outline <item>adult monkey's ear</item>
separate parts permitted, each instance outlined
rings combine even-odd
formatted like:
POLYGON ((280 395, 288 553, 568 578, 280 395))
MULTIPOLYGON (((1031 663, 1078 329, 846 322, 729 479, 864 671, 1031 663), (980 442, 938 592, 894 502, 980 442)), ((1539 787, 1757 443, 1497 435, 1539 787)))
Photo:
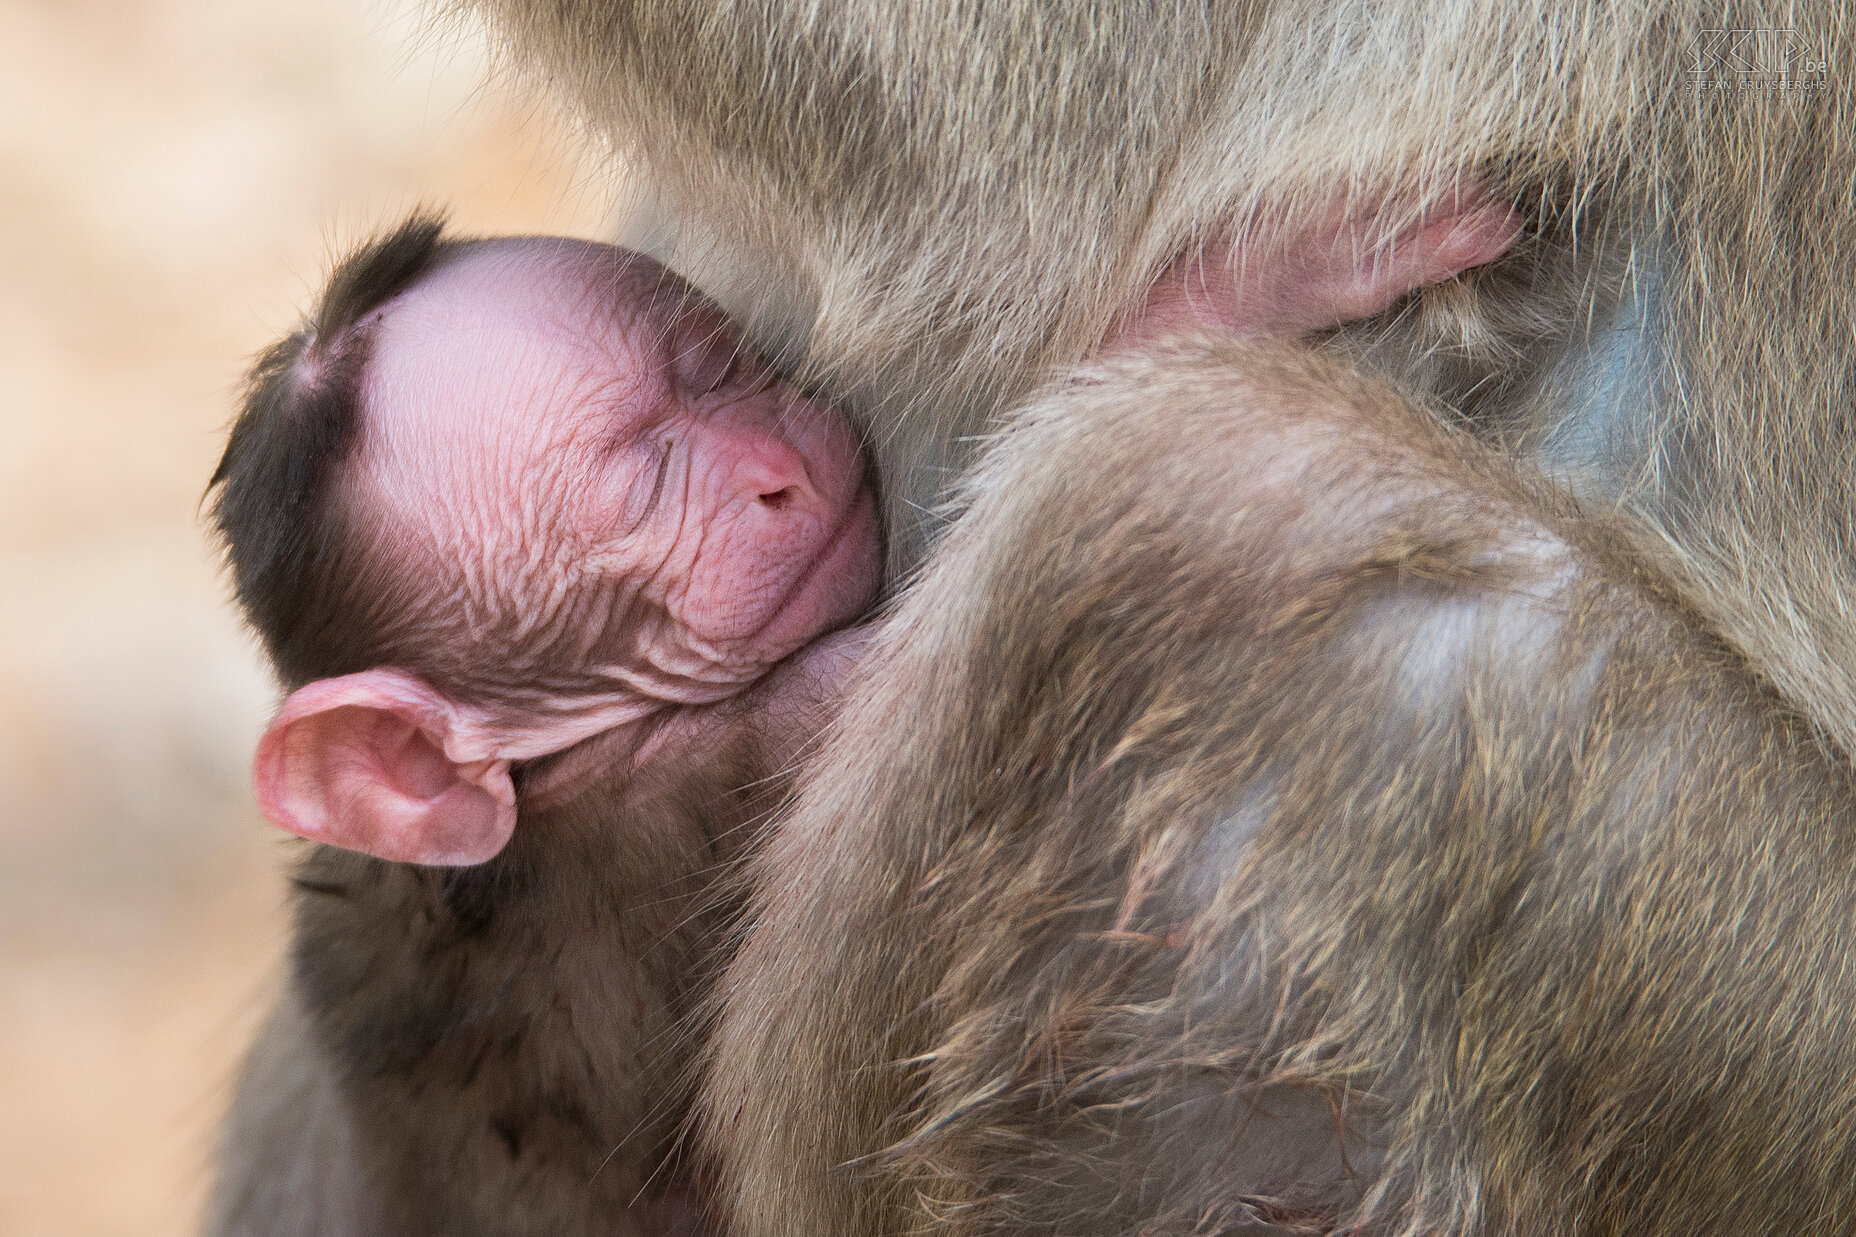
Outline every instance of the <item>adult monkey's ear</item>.
POLYGON ((498 853, 511 837, 517 819, 509 759, 495 757, 470 709, 444 697, 419 678, 404 671, 382 668, 307 684, 286 699, 259 742, 253 768, 259 808, 274 824, 303 837, 391 860, 428 865, 462 866, 484 862, 498 853))

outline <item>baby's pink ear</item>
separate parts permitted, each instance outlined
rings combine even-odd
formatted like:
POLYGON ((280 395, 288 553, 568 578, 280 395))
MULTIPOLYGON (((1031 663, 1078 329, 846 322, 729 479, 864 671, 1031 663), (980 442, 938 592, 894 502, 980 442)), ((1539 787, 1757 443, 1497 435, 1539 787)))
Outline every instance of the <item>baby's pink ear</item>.
POLYGON ((287 699, 260 740, 253 767, 260 810, 273 823, 304 837, 386 859, 428 865, 462 866, 484 862, 498 853, 511 837, 517 815, 508 759, 454 760, 469 723, 465 711, 410 674, 392 669, 377 669, 307 684, 287 699))

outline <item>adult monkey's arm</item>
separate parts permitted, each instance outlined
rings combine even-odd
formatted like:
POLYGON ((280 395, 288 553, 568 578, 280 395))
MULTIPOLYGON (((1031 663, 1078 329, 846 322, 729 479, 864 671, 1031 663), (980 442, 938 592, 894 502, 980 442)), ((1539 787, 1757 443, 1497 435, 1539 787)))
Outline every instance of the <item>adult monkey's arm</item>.
POLYGON ((973 501, 893 619, 796 806, 757 859, 754 924, 724 983, 701 1134, 721 1163, 725 1210, 737 1234, 1413 1233, 1713 1237, 1844 1232, 1856 1210, 1846 1127, 1856 1116, 1849 1010, 1855 1006, 1856 800, 1847 771, 1614 528, 1588 519, 1497 455, 1431 425, 1403 400, 1303 353, 1224 340, 1104 364, 1034 404, 980 465, 973 501))

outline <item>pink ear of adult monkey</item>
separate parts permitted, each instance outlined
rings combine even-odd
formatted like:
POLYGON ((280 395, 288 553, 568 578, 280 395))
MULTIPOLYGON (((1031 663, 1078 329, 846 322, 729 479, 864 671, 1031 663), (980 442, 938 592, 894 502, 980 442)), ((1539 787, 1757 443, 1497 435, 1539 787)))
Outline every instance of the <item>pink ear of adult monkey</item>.
POLYGON ((253 769, 259 809, 273 823, 305 838, 395 861, 448 866, 477 864, 495 856, 511 838, 517 818, 511 759, 496 756, 480 719, 406 671, 383 668, 311 683, 291 695, 268 726, 257 747, 253 769))

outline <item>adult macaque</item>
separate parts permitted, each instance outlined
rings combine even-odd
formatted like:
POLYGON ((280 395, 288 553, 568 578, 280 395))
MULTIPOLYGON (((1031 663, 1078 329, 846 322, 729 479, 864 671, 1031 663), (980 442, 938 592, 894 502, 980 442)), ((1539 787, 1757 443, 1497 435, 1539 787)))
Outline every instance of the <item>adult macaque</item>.
POLYGON ((690 1183, 665 1157, 687 1106, 691 1050, 685 1030, 724 908, 711 887, 778 794, 779 780, 825 719, 861 637, 822 636, 861 614, 876 591, 880 562, 875 508, 857 441, 836 409, 802 398, 739 346, 716 312, 649 260, 607 246, 544 238, 443 241, 437 221, 417 217, 345 261, 308 325, 261 357, 218 474, 215 510, 242 601, 291 693, 261 742, 254 769, 265 814, 295 832, 398 864, 319 846, 299 866, 290 989, 250 1068, 229 1130, 214 1232, 433 1235, 694 1233, 690 1183))
POLYGON ((1305 359, 1204 344, 1102 370, 1006 421, 962 517, 872 655, 840 732, 763 860, 756 924, 728 976, 706 1104, 735 1221, 744 1233, 1232 1231, 1254 1223, 1406 1233, 1793 1234, 1850 1228, 1849 857, 1845 753, 1856 743, 1850 254, 1856 245, 1856 115, 1841 5, 1274 3, 688 3, 684 0, 476 0, 510 42, 659 179, 705 243, 752 255, 756 285, 804 307, 796 323, 750 294, 753 333, 866 413, 888 492, 893 567, 912 567, 974 432, 1096 347, 1163 273, 1233 254, 1293 262, 1292 223, 1338 196, 1387 238, 1468 180, 1525 209, 1533 226, 1505 262, 1330 337, 1330 351, 1392 387, 1305 359), (1598 528, 1425 420, 1438 411, 1634 510, 1628 526, 1598 528), (1792 63, 1729 55, 1762 29, 1807 50, 1792 63), (1337 1146, 1306 1118, 1332 1103, 1337 1146), (1242 1141, 1257 1120, 1279 1162, 1242 1141))

